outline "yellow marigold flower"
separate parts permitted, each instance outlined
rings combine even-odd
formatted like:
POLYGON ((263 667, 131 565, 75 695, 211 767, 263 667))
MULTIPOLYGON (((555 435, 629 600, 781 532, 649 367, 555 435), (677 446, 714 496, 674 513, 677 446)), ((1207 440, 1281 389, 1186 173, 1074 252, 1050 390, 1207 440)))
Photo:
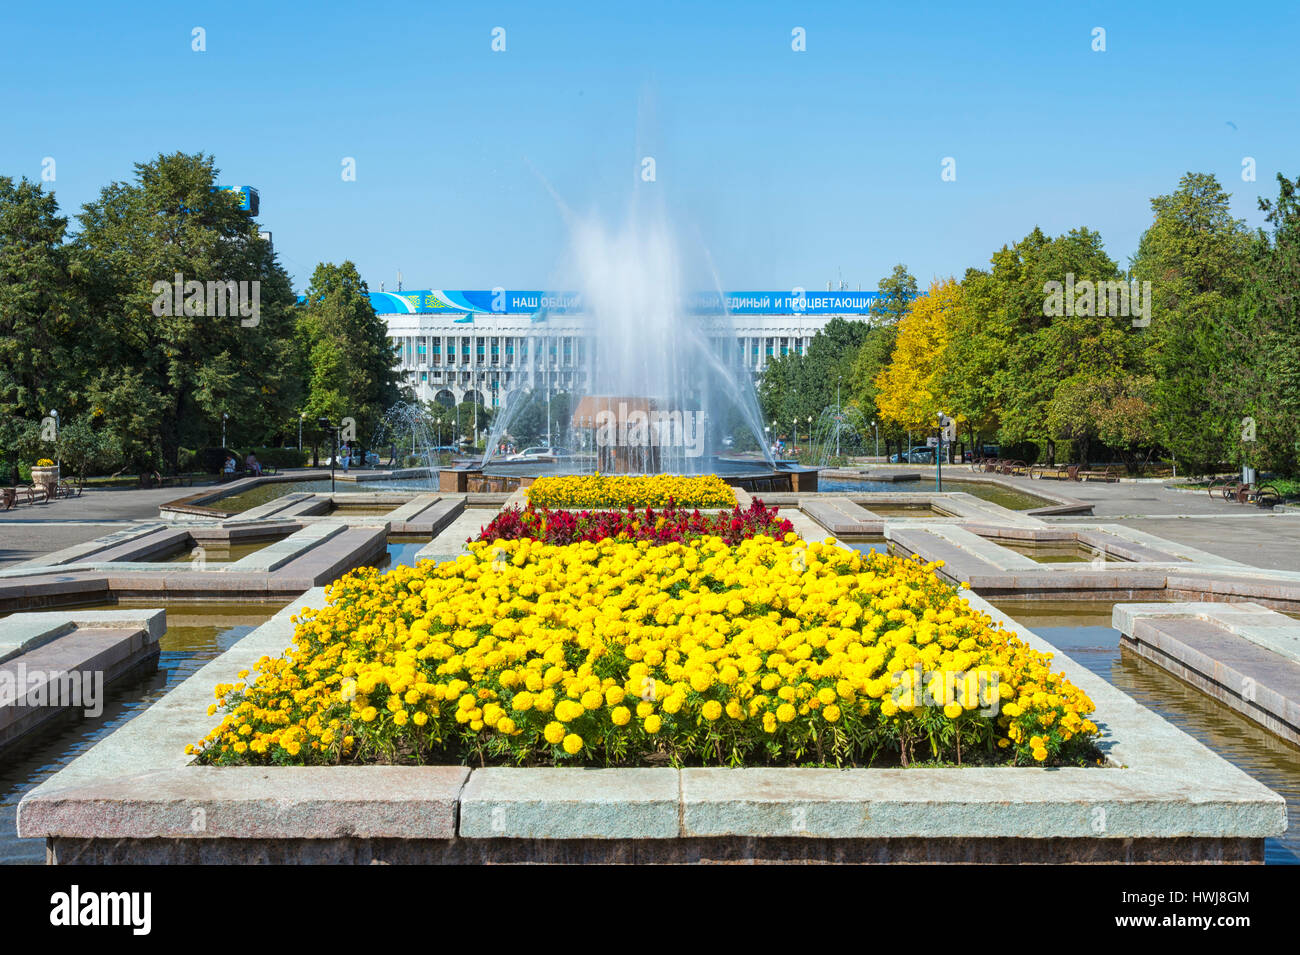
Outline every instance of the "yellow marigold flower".
POLYGON ((833 703, 822 708, 821 712, 824 719, 828 722, 834 722, 838 721, 841 715, 840 708, 833 703))
POLYGON ((777 707, 776 716, 779 721, 785 723, 791 722, 797 714, 796 708, 792 705, 788 703, 784 703, 777 707))
POLYGON ((661 717, 657 714, 652 713, 644 718, 643 725, 646 732, 654 735, 660 731, 662 724, 661 717))
POLYGON ((710 700, 705 702, 701 710, 702 714, 707 720, 714 721, 721 717, 723 710, 722 704, 715 700, 710 700))
POLYGON ((558 745, 565 737, 567 731, 563 724, 559 722, 552 721, 548 723, 543 732, 544 737, 547 742, 553 745, 558 745))
POLYGON ((960 717, 964 710, 961 704, 955 701, 949 701, 943 708, 945 715, 950 719, 955 720, 960 717))
POLYGON ((571 755, 575 755, 583 748, 583 740, 579 735, 570 733, 563 738, 563 747, 565 751, 571 755))
POLYGON ((631 712, 626 706, 617 706, 611 710, 610 717, 615 726, 624 726, 631 720, 631 712))
POLYGON ((563 700, 555 705, 554 714, 557 720, 561 722, 569 722, 576 719, 584 713, 584 709, 581 703, 570 700, 563 700))

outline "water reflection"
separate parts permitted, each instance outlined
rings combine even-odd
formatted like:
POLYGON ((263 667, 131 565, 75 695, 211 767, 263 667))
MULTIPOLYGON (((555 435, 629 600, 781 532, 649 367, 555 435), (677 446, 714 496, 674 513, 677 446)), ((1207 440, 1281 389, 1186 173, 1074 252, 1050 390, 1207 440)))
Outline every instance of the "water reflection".
POLYGON ((1112 603, 1085 602, 994 601, 996 606, 1117 688, 1178 727, 1286 799, 1290 829, 1280 838, 1266 840, 1266 861, 1271 864, 1300 864, 1300 750, 1134 653, 1119 648, 1119 632, 1110 627, 1112 603))
MULTIPOLYGON (((951 480, 945 478, 943 484, 944 493, 963 492, 1012 510, 1027 510, 1047 506, 1054 502, 1032 494, 984 482, 951 480)), ((817 488, 823 493, 854 494, 861 492, 933 492, 936 484, 932 478, 915 481, 900 481, 896 482, 829 478, 822 477, 817 488)))
MULTIPOLYGON (((331 492, 331 482, 327 479, 306 481, 278 482, 259 485, 238 493, 207 502, 206 506, 232 513, 240 513, 292 493, 308 492, 327 493, 331 492)), ((335 481, 334 493, 371 492, 401 492, 428 493, 431 489, 431 479, 426 477, 412 479, 366 482, 335 481)))
MULTIPOLYGON (((77 718, 50 728, 6 750, 0 765, 0 864, 27 863, 44 864, 45 844, 39 839, 16 839, 16 808, 23 795, 137 715, 277 612, 278 607, 270 605, 196 605, 168 607, 168 628, 161 640, 157 670, 108 687, 103 713, 96 719, 77 718)), ((86 609, 109 610, 159 606, 155 603, 97 605, 86 609)))
POLYGON ((375 566, 382 571, 387 571, 397 566, 407 566, 414 567, 417 562, 416 554, 430 542, 431 537, 397 536, 390 536, 387 543, 385 555, 375 566))

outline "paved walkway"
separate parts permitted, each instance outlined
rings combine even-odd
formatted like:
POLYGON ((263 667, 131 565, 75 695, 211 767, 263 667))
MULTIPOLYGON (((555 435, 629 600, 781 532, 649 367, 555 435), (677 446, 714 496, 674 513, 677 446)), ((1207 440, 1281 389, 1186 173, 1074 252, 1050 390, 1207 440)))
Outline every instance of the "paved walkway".
MULTIPOLYGON (((1132 527, 1233 560, 1268 569, 1300 571, 1300 514, 1267 510, 1211 498, 1206 492, 1175 491, 1155 483, 1058 482, 1015 478, 1011 481, 1031 493, 1042 484, 1060 488, 1061 492, 1093 504, 1094 517, 1101 521, 1132 527)), ((1079 517, 1060 517, 1048 523, 1079 521, 1079 517)))
MULTIPOLYGON (((1093 504, 1094 516, 1101 521, 1133 527, 1234 560, 1269 569, 1300 571, 1300 514, 1264 511, 1209 498, 1208 494, 1171 491, 1156 483, 1116 483, 1034 480, 1022 477, 1001 479, 1029 492, 1051 489, 1093 504)), ((10 511, 0 512, 0 567, 99 537, 132 521, 156 520, 160 504, 194 492, 188 488, 142 490, 131 488, 89 488, 78 498, 36 506, 23 504, 10 511)), ((1048 523, 1089 521, 1076 515, 1050 519, 1048 523)))
POLYGON ((194 492, 189 488, 172 488, 144 490, 133 488, 87 488, 79 498, 61 499, 42 505, 21 504, 10 510, 0 512, 0 567, 31 559, 37 556, 100 537, 135 521, 156 520, 161 503, 194 492))

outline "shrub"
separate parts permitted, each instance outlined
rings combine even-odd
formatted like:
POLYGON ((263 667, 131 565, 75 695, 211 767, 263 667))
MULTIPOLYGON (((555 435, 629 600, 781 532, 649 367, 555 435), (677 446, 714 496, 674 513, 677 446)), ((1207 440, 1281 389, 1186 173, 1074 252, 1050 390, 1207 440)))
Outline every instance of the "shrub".
POLYGON ((233 450, 220 447, 206 447, 199 450, 196 456, 198 464, 205 473, 217 473, 221 471, 227 458, 233 456, 240 460, 233 450))
POLYGON ((716 537, 663 545, 610 539, 557 546, 526 540, 470 544, 470 553, 444 564, 353 571, 327 588, 327 606, 297 615, 294 644, 282 658, 259 660, 253 682, 217 685, 210 715, 224 709, 222 720, 197 746, 200 762, 220 764, 300 764, 424 762, 633 765, 662 762, 716 766, 944 762, 1076 765, 1098 760, 1090 699, 1049 667, 1052 661, 991 622, 919 560, 860 554, 828 543, 805 544, 790 533, 782 542, 761 536, 731 547, 716 537))
MULTIPOLYGON (((308 452, 292 448, 267 447, 249 448, 264 466, 272 466, 278 468, 288 468, 303 467, 307 464, 308 452)), ((248 449, 237 459, 242 463, 247 457, 248 449)))

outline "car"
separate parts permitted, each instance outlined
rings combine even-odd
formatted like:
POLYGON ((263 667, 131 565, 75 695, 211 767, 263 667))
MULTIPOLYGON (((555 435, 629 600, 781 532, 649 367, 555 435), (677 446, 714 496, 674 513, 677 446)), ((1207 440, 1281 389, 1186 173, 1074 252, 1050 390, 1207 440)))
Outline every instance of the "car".
POLYGON ((567 449, 556 447, 534 446, 507 457, 506 461, 526 461, 553 458, 567 457, 572 454, 567 449))
POLYGON ((927 446, 914 446, 905 453, 901 452, 891 455, 889 459, 890 463, 934 464, 935 449, 927 446))

